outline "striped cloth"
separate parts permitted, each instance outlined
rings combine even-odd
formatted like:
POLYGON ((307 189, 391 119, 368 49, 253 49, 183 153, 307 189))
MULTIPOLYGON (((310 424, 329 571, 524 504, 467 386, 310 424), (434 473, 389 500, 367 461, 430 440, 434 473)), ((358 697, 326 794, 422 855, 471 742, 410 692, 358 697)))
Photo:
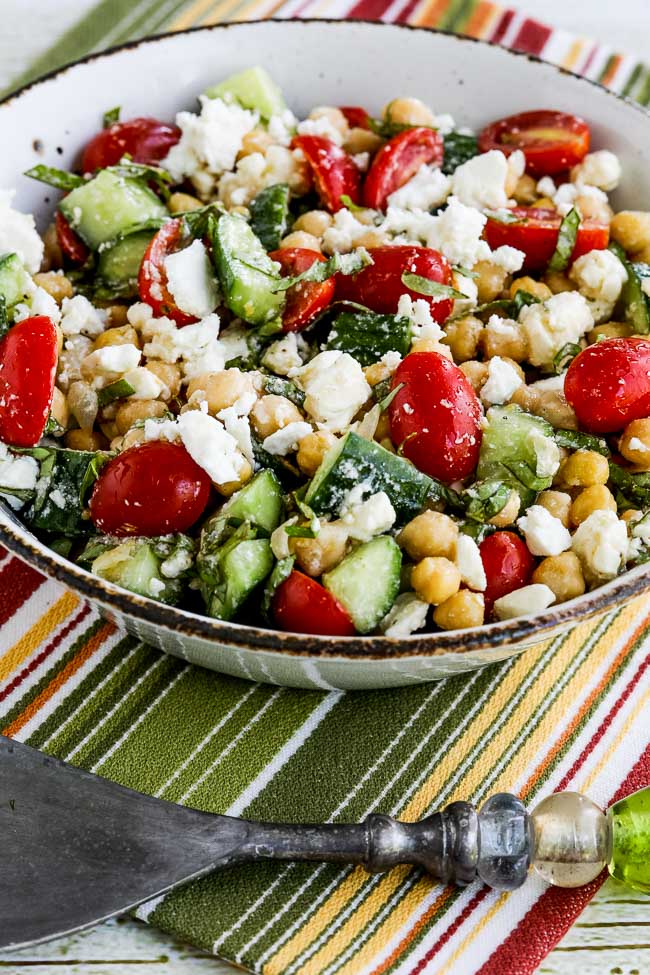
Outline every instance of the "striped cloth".
MULTIPOLYGON (((0 550, 0 723, 3 733, 136 789, 206 810, 275 820, 358 821, 375 809, 410 821, 458 798, 480 803, 494 791, 515 791, 530 805, 556 789, 585 791, 603 805, 650 781, 647 711, 650 700, 650 605, 642 599, 506 662, 430 685, 380 692, 326 694, 253 685, 185 665, 121 633, 78 598, 0 550)), ((248 969, 266 975, 434 975, 530 975, 567 930, 603 879, 575 891, 548 889, 535 877, 514 894, 497 894, 478 885, 462 890, 441 888, 415 870, 399 869, 380 877, 332 865, 262 864, 215 874, 141 908, 137 915, 166 931, 248 969)), ((645 101, 650 100, 650 75, 645 65, 482 0, 291 0, 105 0, 32 67, 27 78, 89 51, 156 31, 262 16, 328 15, 378 18, 448 28, 535 52, 645 101)))

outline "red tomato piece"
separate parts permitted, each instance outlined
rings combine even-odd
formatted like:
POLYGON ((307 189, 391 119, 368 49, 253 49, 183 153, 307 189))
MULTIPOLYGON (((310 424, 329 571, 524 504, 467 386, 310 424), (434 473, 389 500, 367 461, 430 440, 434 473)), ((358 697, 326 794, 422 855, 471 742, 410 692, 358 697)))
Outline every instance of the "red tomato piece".
POLYGON ((182 237, 182 220, 176 219, 164 224, 151 240, 143 257, 138 278, 138 289, 141 300, 151 306, 155 317, 168 316, 180 327, 197 322, 197 318, 181 310, 177 305, 167 285, 167 278, 163 263, 167 256, 177 250, 182 237))
POLYGON ((361 175, 359 169, 349 154, 329 140, 320 136, 303 135, 294 137, 291 147, 302 151, 313 175, 315 187, 322 202, 332 213, 342 208, 341 196, 348 195, 354 204, 360 203, 361 189, 361 175))
POLYGON ((280 629, 292 632, 319 635, 344 636, 353 636, 356 631, 353 623, 346 611, 330 592, 318 582, 301 572, 293 570, 289 576, 277 589, 272 600, 272 610, 275 621, 280 629))
POLYGON ((513 115, 494 122, 483 129, 479 136, 478 143, 481 152, 497 149, 508 155, 519 148, 525 155, 527 172, 534 176, 554 175, 567 170, 581 161, 588 152, 590 143, 590 130, 585 121, 571 114, 548 110, 536 110, 513 115))
POLYGON ((126 153, 136 162, 146 164, 155 164, 161 161, 181 138, 181 130, 175 125, 170 125, 154 118, 140 117, 121 122, 117 122, 96 134, 85 147, 82 157, 82 170, 86 173, 91 173, 98 169, 117 164, 126 153))
POLYGON ((400 295, 408 294, 414 299, 422 299, 428 303, 434 320, 444 322, 451 312, 454 302, 450 299, 436 300, 408 289, 402 282, 402 275, 407 271, 448 286, 452 278, 452 269, 445 257, 439 252, 429 248, 407 245, 387 246, 368 248, 374 263, 353 275, 336 275, 336 299, 358 302, 379 313, 388 314, 396 313, 400 295))
POLYGON ((474 390, 460 369, 444 356, 434 352, 421 352, 408 355, 398 367, 393 377, 392 388, 404 384, 388 407, 391 441, 417 468, 433 477, 448 483, 463 479, 471 474, 477 466, 482 436, 481 423, 482 411, 474 390))
POLYGON ((370 129, 370 118, 369 114, 364 108, 357 106, 343 106, 339 109, 346 119, 350 128, 357 128, 370 129))
POLYGON ((102 469, 93 489, 89 505, 92 523, 103 533, 121 537, 134 535, 153 536, 185 531, 201 517, 210 497, 211 482, 207 473, 198 466, 182 445, 164 441, 153 441, 131 447, 107 463, 102 469))
POLYGON ((16 447, 30 447, 36 445, 43 434, 48 417, 54 389, 58 356, 58 338, 54 323, 47 316, 35 316, 14 325, 0 342, 0 441, 16 447))
POLYGON ((484 594, 486 620, 492 613, 494 601, 528 584, 535 566, 535 560, 522 539, 512 532, 506 531, 498 531, 484 539, 479 548, 487 580, 487 587, 484 594))
POLYGON ((621 430, 632 421, 650 416, 650 341, 642 338, 612 338, 587 347, 573 360, 566 375, 564 389, 567 400, 576 413, 580 428, 595 433, 611 433, 621 430))
MULTIPOLYGON (((517 207, 508 211, 525 222, 517 223, 505 223, 489 218, 485 228, 485 237, 492 250, 506 244, 525 252, 524 270, 540 270, 546 267, 554 252, 556 246, 562 218, 554 209, 517 207)), ((574 249, 571 256, 571 263, 591 250, 607 248, 609 240, 609 226, 592 220, 583 220, 579 226, 574 249)))
POLYGON ((86 245, 72 228, 63 214, 57 210, 55 214, 55 225, 58 241, 64 256, 68 258, 72 263, 79 264, 84 264, 89 255, 90 251, 86 245))
MULTIPOLYGON (((282 317, 282 331, 287 332, 297 332, 306 327, 333 299, 335 291, 335 282, 333 277, 323 282, 300 282, 286 291, 286 302, 282 317)), ((304 248, 288 248, 270 252, 271 259, 281 264, 283 276, 293 276, 303 273, 317 261, 326 261, 320 253, 304 248)))
POLYGON ((385 210, 388 197, 411 179, 417 172, 422 164, 442 165, 444 153, 444 146, 442 138, 438 132, 430 128, 418 127, 405 130, 392 138, 378 151, 367 174, 364 186, 363 197, 365 206, 375 209, 385 210))

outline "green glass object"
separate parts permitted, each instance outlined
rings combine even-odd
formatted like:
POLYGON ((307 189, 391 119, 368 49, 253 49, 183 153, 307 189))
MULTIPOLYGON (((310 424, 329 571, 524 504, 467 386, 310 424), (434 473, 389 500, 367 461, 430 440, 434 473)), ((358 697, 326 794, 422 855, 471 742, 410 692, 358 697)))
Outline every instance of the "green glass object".
POLYGON ((646 893, 650 893, 650 786, 621 800, 610 807, 607 814, 612 826, 612 851, 608 869, 613 877, 633 888, 646 893))

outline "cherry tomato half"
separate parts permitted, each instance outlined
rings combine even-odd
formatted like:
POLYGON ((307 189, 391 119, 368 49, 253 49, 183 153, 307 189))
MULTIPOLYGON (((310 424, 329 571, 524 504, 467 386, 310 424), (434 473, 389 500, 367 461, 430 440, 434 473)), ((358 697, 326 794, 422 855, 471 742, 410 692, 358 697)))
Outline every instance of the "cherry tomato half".
POLYGON ((155 164, 161 161, 181 138, 181 131, 177 126, 168 124, 153 118, 141 117, 121 122, 117 122, 97 133, 85 147, 82 157, 82 170, 86 173, 91 173, 98 169, 117 164, 125 154, 129 154, 136 163, 155 164))
POLYGON ((370 118, 369 114, 364 108, 357 106, 343 106, 339 109, 346 119, 350 128, 357 128, 370 129, 370 118))
POLYGON ((374 158, 365 180, 363 196, 365 206, 375 209, 385 209, 389 196, 412 178, 423 164, 441 165, 443 160, 444 146, 442 138, 438 132, 429 128, 419 127, 405 130, 392 138, 378 151, 374 158))
POLYGON ((411 353, 401 362, 393 376, 392 389, 404 384, 388 407, 391 441, 419 470, 448 483, 463 479, 471 474, 477 466, 482 436, 481 423, 482 411, 474 390, 460 369, 444 356, 434 352, 411 353))
POLYGON ((424 299, 429 305, 432 316, 437 322, 444 322, 451 312, 454 302, 450 299, 436 300, 408 289, 402 282, 402 274, 410 272, 448 286, 451 282, 452 270, 446 258, 439 252, 429 248, 405 245, 368 248, 374 263, 354 275, 336 275, 336 299, 358 302, 379 313, 388 314, 396 313, 400 295, 408 294, 414 299, 424 299))
POLYGON ((570 114, 548 110, 536 110, 513 115, 494 122, 483 129, 477 142, 482 153, 496 148, 507 155, 520 148, 525 155, 527 172, 534 176, 554 175, 567 170, 581 161, 588 152, 590 143, 590 131, 588 125, 580 118, 570 114))
POLYGON ((90 252, 87 246, 76 233, 72 228, 63 214, 57 210, 55 214, 55 226, 59 244, 64 255, 70 261, 75 264, 83 264, 87 259, 90 252))
POLYGON ((183 225, 181 219, 175 219, 164 224, 151 240, 143 257, 138 278, 138 289, 141 300, 151 306, 155 317, 168 316, 180 327, 197 322, 197 318, 181 310, 177 305, 167 285, 167 278, 164 266, 164 259, 177 249, 182 237, 183 225))
MULTIPOLYGON (((554 252, 562 219, 554 209, 517 207, 509 211, 524 222, 518 223, 506 223, 488 218, 485 230, 485 237, 492 250, 506 244, 525 252, 524 270, 540 270, 546 267, 554 252)), ((609 226, 592 220, 583 220, 579 226, 574 249, 571 256, 571 263, 590 250, 607 248, 609 240, 609 226)))
POLYGON ((571 363, 565 379, 564 389, 567 400, 576 413, 580 428, 595 433, 612 433, 622 429, 633 420, 650 416, 650 341, 642 338, 614 338, 599 342, 584 349, 571 363))
POLYGON ((360 201, 361 189, 360 191, 361 175, 359 169, 351 157, 342 149, 329 140, 320 136, 296 136, 292 141, 292 148, 302 150, 313 176, 317 192, 322 202, 332 213, 344 207, 340 197, 346 195, 357 205, 360 201))
POLYGON ((121 537, 132 535, 154 536, 183 531, 189 528, 201 517, 210 497, 211 483, 208 474, 197 465, 182 445, 163 441, 152 441, 131 447, 107 463, 102 469, 93 489, 89 505, 92 523, 103 533, 121 537))
POLYGON ((275 621, 282 630, 307 634, 341 636, 353 636, 356 631, 352 621, 343 607, 327 589, 315 580, 300 572, 293 570, 289 576, 277 589, 272 600, 272 610, 275 621))
POLYGON ((54 323, 47 316, 35 316, 14 325, 0 342, 0 441, 16 447, 30 447, 37 444, 42 435, 46 424, 53 395, 58 357, 58 338, 54 323))
MULTIPOLYGON (((335 292, 334 277, 322 282, 300 282, 286 291, 286 302, 282 317, 282 331, 287 332, 296 332, 302 330, 318 314, 331 303, 335 292)), ((318 252, 303 248, 287 248, 270 253, 270 258, 281 264, 283 276, 292 276, 303 273, 317 261, 325 261, 324 257, 318 252)))
POLYGON ((487 580, 487 587, 484 594, 486 620, 492 613, 493 605, 496 600, 528 584, 535 566, 535 560, 524 542, 514 533, 507 531, 498 531, 484 539, 479 548, 487 580))

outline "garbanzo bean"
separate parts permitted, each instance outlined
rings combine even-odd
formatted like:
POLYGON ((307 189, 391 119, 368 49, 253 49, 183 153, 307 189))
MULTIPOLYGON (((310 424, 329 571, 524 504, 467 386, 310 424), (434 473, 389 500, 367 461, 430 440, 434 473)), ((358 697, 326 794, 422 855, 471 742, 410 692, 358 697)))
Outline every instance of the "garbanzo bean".
POLYGON ((348 153, 353 155, 364 152, 368 152, 372 155, 378 151, 383 141, 380 136, 369 130, 357 127, 352 127, 349 130, 344 143, 344 148, 348 153))
POLYGON ((396 125, 413 126, 432 126, 435 120, 434 116, 430 109, 419 99, 409 97, 407 98, 397 98, 388 103, 384 108, 382 113, 383 119, 396 125))
POLYGON ((551 556, 544 559, 533 572, 532 583, 547 585, 555 595, 557 603, 563 602, 581 595, 585 592, 585 581, 580 561, 574 552, 568 551, 555 556, 551 556))
POLYGON ((586 487, 594 485, 605 485, 609 478, 609 465, 606 457, 594 451, 582 449, 576 451, 567 458, 561 466, 558 472, 559 483, 571 487, 586 487))
POLYGON ((303 214, 296 219, 293 225, 292 232, 300 231, 319 239, 332 224, 333 220, 332 216, 326 211, 322 210, 312 210, 303 214))
POLYGON ((489 523, 501 528, 513 524, 518 516, 521 504, 519 495, 515 490, 511 491, 507 502, 503 509, 490 519, 489 523))
POLYGON ((650 244, 650 212, 625 210, 614 215, 611 221, 610 232, 612 239, 618 243, 629 253, 637 253, 650 244))
POLYGON ((542 300, 552 297, 552 291, 547 285, 528 276, 523 276, 512 281, 509 290, 510 297, 513 298, 520 289, 542 300))
POLYGON ((484 598, 481 593, 473 592, 467 589, 461 589, 436 608, 433 613, 433 619, 436 625, 445 630, 463 629, 482 625, 484 621, 484 598))
POLYGON ((480 261, 474 266, 473 271, 475 275, 474 281, 478 290, 478 299, 479 303, 483 303, 495 300, 503 291, 508 274, 502 267, 489 261, 480 261))
POLYGON ((448 323, 445 327, 446 334, 443 343, 449 346, 455 363, 459 364, 476 358, 480 338, 483 331, 483 324, 476 316, 468 315, 467 316, 448 323))
POLYGON ((529 206, 533 204, 538 197, 535 179, 526 173, 519 178, 515 187, 511 194, 517 204, 524 206, 529 206))
POLYGON ((188 402, 205 401, 208 405, 208 412, 213 415, 231 406, 246 394, 256 392, 253 380, 249 373, 245 373, 235 367, 217 372, 199 375, 190 381, 187 388, 188 402))
POLYGON ((66 397, 64 393, 59 388, 55 386, 51 403, 50 410, 51 415, 61 427, 65 430, 69 424, 70 418, 70 412, 66 397))
POLYGON ((171 213, 174 214, 196 210, 203 206, 202 202, 195 196, 182 192, 175 192, 169 197, 168 207, 171 213))
POLYGON ((125 435, 137 421, 163 417, 167 412, 167 406, 162 400, 126 400, 119 406, 115 418, 115 423, 119 434, 125 435))
POLYGON ((348 537, 347 532, 343 526, 336 524, 322 522, 317 537, 312 539, 302 538, 291 539, 289 545, 291 552, 296 555, 296 560, 304 572, 313 577, 317 577, 335 567, 345 555, 348 537))
POLYGON ((645 418, 632 421, 626 426, 619 440, 619 449, 623 457, 640 468, 650 469, 650 418, 645 418))
POLYGON ((141 345, 139 335, 132 325, 127 324, 122 326, 107 329, 98 336, 95 340, 92 347, 92 351, 111 346, 132 344, 139 348, 141 345))
POLYGON ((303 417, 299 410, 291 401, 284 397, 276 395, 265 395, 258 400, 251 412, 251 422, 258 436, 264 439, 290 423, 302 421, 303 417))
POLYGON ((571 495, 564 492, 552 490, 547 490, 540 493, 535 503, 540 505, 550 512, 550 514, 559 519, 567 529, 570 523, 570 510, 572 502, 571 495))
POLYGON ((411 574, 411 583, 418 596, 425 601, 433 605, 439 605, 447 600, 459 590, 461 579, 459 570, 451 560, 441 557, 426 557, 415 565, 411 574))
POLYGON ((321 248, 319 238, 310 233, 300 230, 292 232, 283 238, 280 244, 280 249, 302 248, 319 252, 321 248))
POLYGON ((230 497, 244 486, 251 478, 253 474, 252 468, 249 462, 244 459, 237 479, 235 480, 223 483, 215 483, 214 485, 218 493, 225 497, 230 497))
POLYGON ((603 510, 617 511, 617 506, 615 498, 607 487, 603 485, 593 485, 582 490, 572 503, 570 511, 570 522, 572 526, 577 527, 589 517, 594 511, 603 510))
POLYGON ((163 383, 165 388, 161 397, 167 402, 180 394, 181 387, 181 373, 180 369, 177 365, 163 362, 159 360, 147 360, 146 367, 151 372, 163 383))
POLYGON ((64 298, 72 298, 74 291, 72 283, 61 271, 53 271, 41 272, 34 274, 34 281, 36 285, 42 288, 60 305, 64 298))
POLYGON ((480 362, 473 360, 462 363, 459 367, 474 389, 478 394, 488 379, 488 367, 487 363, 480 362))
POLYGON ((328 450, 338 441, 335 435, 326 430, 320 430, 307 435, 300 440, 296 457, 296 461, 303 474, 312 477, 316 472, 328 450))
POLYGON ((405 526, 397 537, 398 543, 414 561, 419 561, 429 556, 443 556, 452 560, 455 556, 456 543, 459 532, 457 525, 450 517, 442 513, 428 510, 418 515, 405 526))
POLYGON ((69 431, 65 434, 64 441, 66 447, 73 450, 88 451, 95 451, 103 449, 108 446, 109 442, 103 434, 97 431, 74 429, 69 431))

